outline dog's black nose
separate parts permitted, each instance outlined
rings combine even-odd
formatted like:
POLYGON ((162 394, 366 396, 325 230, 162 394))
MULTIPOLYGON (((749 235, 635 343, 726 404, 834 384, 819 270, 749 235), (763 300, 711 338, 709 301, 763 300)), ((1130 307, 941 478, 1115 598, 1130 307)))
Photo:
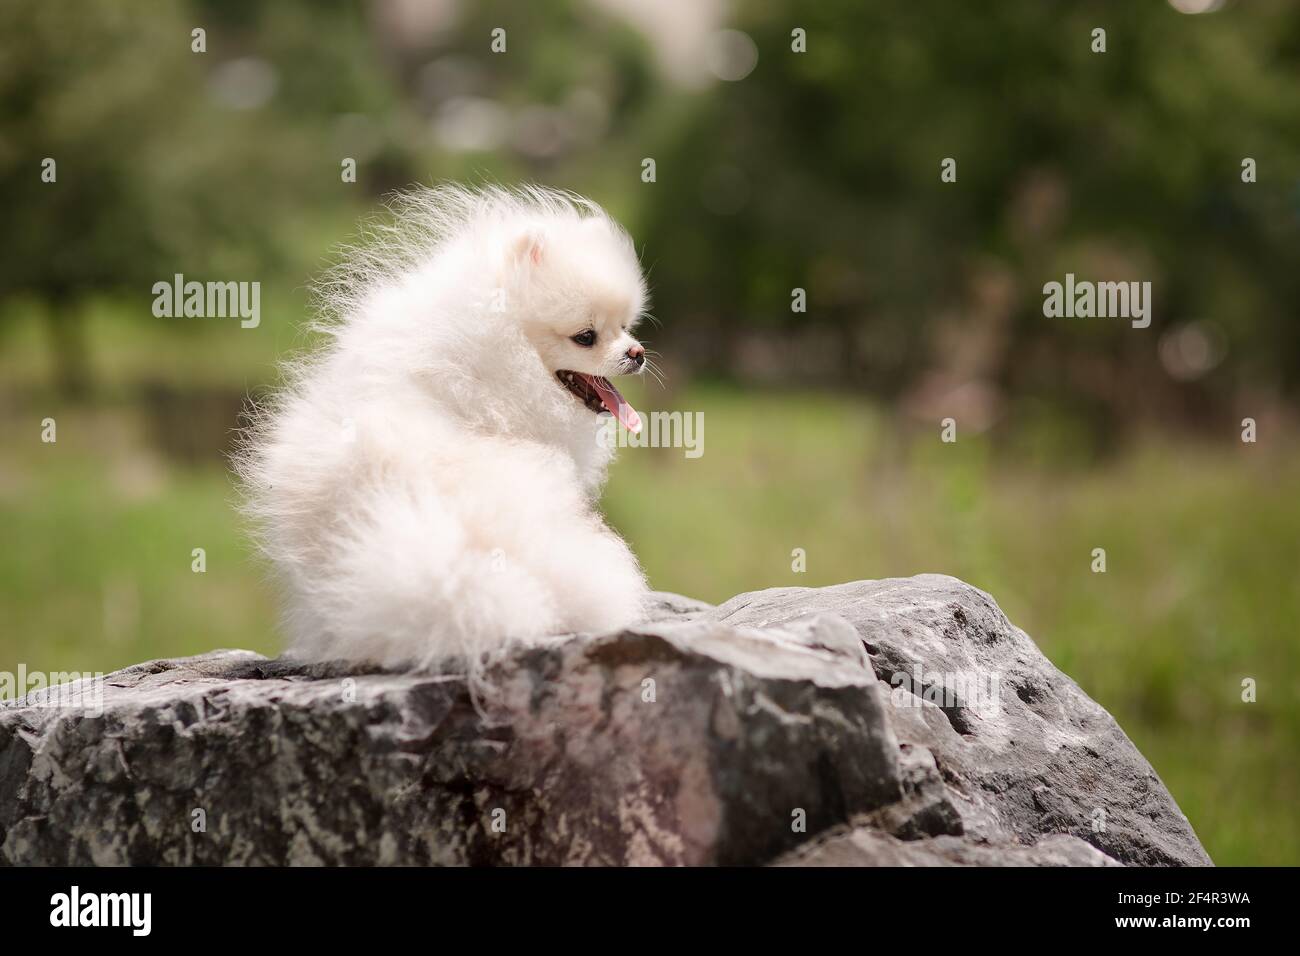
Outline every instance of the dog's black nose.
POLYGON ((629 348, 626 354, 629 359, 633 361, 639 369, 645 362, 645 348, 638 344, 629 348))

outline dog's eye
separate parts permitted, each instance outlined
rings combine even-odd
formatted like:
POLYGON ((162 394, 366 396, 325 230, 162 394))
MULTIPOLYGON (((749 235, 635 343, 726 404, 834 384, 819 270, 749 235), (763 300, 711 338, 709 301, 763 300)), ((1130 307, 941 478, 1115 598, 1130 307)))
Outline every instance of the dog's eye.
POLYGON ((591 347, 595 344, 596 338, 596 331, 589 329, 572 336, 572 341, 583 347, 591 347))

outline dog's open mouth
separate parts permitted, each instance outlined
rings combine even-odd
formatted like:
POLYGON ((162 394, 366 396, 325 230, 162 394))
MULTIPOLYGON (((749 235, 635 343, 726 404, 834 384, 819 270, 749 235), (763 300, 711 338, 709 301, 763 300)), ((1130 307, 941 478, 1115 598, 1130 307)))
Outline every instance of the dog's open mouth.
POLYGON ((638 434, 642 426, 639 415, 609 380, 603 377, 563 369, 556 372, 556 376, 563 385, 590 410, 597 413, 607 410, 612 414, 631 432, 638 434))

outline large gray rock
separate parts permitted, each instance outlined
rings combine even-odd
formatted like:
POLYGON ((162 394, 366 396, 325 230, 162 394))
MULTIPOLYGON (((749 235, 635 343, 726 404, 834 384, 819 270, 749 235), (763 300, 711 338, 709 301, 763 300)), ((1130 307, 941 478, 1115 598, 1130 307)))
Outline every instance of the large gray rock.
POLYGON ((985 594, 949 577, 926 576, 817 589, 778 589, 742 595, 717 608, 661 594, 653 622, 619 634, 558 638, 505 651, 472 678, 271 660, 240 650, 138 665, 106 677, 101 714, 43 705, 39 695, 0 710, 0 862, 15 864, 387 864, 578 864, 995 865, 1208 864, 1208 858, 1160 780, 1110 717, 1050 664, 985 594))

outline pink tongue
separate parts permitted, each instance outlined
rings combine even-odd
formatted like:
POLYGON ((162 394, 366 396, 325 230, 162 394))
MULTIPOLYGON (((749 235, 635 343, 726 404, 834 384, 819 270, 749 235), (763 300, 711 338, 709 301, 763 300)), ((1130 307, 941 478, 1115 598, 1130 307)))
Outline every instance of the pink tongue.
POLYGON ((605 407, 632 433, 638 434, 642 428, 642 424, 639 414, 623 397, 615 387, 606 378, 584 375, 589 384, 594 388, 605 407))

